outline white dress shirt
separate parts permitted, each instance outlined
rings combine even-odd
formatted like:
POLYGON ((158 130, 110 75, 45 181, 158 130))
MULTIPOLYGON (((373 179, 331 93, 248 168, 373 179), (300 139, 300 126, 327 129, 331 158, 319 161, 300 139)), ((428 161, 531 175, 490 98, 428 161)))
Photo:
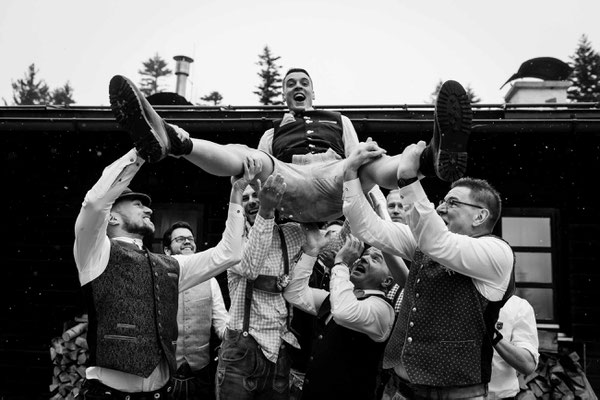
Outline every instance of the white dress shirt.
MULTIPOLYGON (((316 315, 325 298, 330 295, 331 311, 331 318, 339 325, 349 329, 363 333, 376 342, 384 342, 389 336, 393 327, 395 315, 394 310, 390 304, 381 298, 373 296, 359 301, 354 292, 354 286, 350 281, 349 269, 341 264, 333 267, 330 282, 330 291, 309 287, 309 280, 316 258, 306 254, 302 254, 291 274, 291 281, 283 293, 286 300, 309 314, 316 315)), ((364 290, 364 295, 377 294, 385 296, 385 293, 379 290, 364 290)))
POLYGON ((450 232, 442 219, 437 213, 434 206, 428 199, 419 181, 399 189, 406 214, 406 225, 384 220, 377 215, 364 196, 359 179, 344 182, 344 214, 350 224, 352 233, 361 240, 385 252, 412 261, 416 249, 420 248, 423 253, 450 270, 471 277, 477 290, 490 301, 498 301, 502 299, 510 280, 514 257, 510 246, 502 240, 492 236, 474 237, 450 232))
MULTIPOLYGON (((79 273, 79 279, 82 286, 90 282, 102 274, 108 265, 110 253, 110 240, 106 233, 111 209, 114 202, 131 181, 144 163, 133 148, 132 150, 105 168, 100 179, 87 193, 76 221, 75 229, 74 257, 79 273)), ((217 275, 241 260, 242 240, 245 220, 242 205, 230 204, 224 234, 218 245, 213 248, 190 255, 178 255, 172 256, 180 263, 179 288, 180 292, 209 279, 217 275)), ((98 379, 103 383, 118 390, 129 392, 151 391, 159 389, 165 385, 169 378, 168 364, 164 359, 147 379, 111 369, 94 366, 87 368, 85 376, 89 379, 98 379)), ((114 238, 114 239, 136 243, 142 248, 141 241, 129 238, 114 238)))
MULTIPOLYGON (((535 314, 533 307, 525 300, 513 294, 500 310, 499 317, 496 325, 503 336, 504 340, 508 340, 512 345, 523 348, 531 353, 537 366, 539 358, 538 348, 539 344, 535 314)), ((520 389, 516 370, 503 360, 496 350, 494 350, 491 380, 489 384, 490 400, 516 396, 520 389)))

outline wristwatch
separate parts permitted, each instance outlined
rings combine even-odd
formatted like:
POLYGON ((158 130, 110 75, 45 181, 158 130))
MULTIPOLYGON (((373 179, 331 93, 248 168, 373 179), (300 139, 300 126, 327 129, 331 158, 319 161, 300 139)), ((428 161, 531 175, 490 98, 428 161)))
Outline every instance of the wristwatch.
POLYGON ((398 182, 398 187, 401 188, 411 184, 418 180, 418 177, 414 177, 406 179, 402 178, 398 178, 397 184, 398 182))

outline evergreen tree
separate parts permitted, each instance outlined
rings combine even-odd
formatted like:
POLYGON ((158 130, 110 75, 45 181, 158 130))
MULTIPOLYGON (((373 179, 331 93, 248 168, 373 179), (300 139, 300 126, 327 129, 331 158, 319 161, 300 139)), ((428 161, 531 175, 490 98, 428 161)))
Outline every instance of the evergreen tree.
POLYGON ((57 88, 52 91, 50 98, 52 104, 61 105, 69 105, 75 103, 73 96, 73 89, 68 81, 67 81, 63 87, 57 88))
POLYGON ((140 82, 140 90, 146 97, 164 90, 160 90, 159 79, 162 77, 168 76, 172 74, 172 70, 167 67, 167 62, 156 53, 154 56, 143 63, 144 69, 138 70, 138 73, 143 76, 140 82))
POLYGON ((208 102, 212 102, 215 106, 219 105, 223 98, 221 94, 217 91, 214 91, 209 94, 202 97, 201 96, 201 100, 208 102))
MULTIPOLYGON (((477 103, 479 103, 481 100, 476 94, 469 84, 465 88, 466 93, 470 103, 472 104, 477 103)), ((431 104, 435 104, 437 97, 442 85, 443 85, 444 81, 440 79, 436 85, 436 86, 433 92, 431 93, 430 98, 430 102, 431 104)))
POLYGON ((600 56, 592 47, 585 33, 581 37, 574 55, 570 57, 572 61, 570 65, 573 69, 569 79, 573 82, 572 86, 568 88, 567 93, 568 99, 579 102, 596 102, 600 101, 600 56))
POLYGON ((284 103, 280 100, 282 93, 282 80, 280 72, 281 66, 276 64, 276 63, 281 57, 272 54, 268 46, 265 46, 262 54, 259 55, 259 60, 256 64, 262 68, 258 74, 262 81, 262 82, 253 93, 259 96, 259 102, 264 105, 279 105, 284 103))
POLYGON ((15 105, 33 105, 48 104, 50 99, 49 88, 44 80, 36 80, 36 76, 39 71, 35 69, 35 65, 33 62, 29 67, 24 79, 18 79, 16 82, 12 81, 13 95, 13 101, 15 105))

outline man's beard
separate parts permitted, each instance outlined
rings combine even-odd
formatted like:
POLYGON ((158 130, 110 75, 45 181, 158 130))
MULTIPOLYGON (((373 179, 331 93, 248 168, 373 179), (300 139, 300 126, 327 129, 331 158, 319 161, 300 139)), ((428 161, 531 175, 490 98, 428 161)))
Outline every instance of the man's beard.
POLYGON ((128 232, 132 234, 138 234, 144 237, 148 236, 153 235, 155 230, 153 226, 150 226, 143 223, 138 225, 139 224, 133 224, 128 220, 123 220, 123 229, 128 232))

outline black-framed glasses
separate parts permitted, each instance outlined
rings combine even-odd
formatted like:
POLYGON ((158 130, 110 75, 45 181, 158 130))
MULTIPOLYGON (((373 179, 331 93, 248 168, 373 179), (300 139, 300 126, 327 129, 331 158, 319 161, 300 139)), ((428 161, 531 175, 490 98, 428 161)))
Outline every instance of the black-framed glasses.
POLYGON ((179 236, 174 238, 170 241, 172 242, 174 241, 181 244, 187 241, 194 243, 195 241, 194 237, 192 236, 179 236))
POLYGON ((454 208, 458 206, 459 205, 464 205, 469 206, 480 209, 485 209, 485 207, 473 204, 460 201, 454 198, 451 198, 447 200, 444 199, 440 200, 438 206, 446 205, 449 208, 454 208))

